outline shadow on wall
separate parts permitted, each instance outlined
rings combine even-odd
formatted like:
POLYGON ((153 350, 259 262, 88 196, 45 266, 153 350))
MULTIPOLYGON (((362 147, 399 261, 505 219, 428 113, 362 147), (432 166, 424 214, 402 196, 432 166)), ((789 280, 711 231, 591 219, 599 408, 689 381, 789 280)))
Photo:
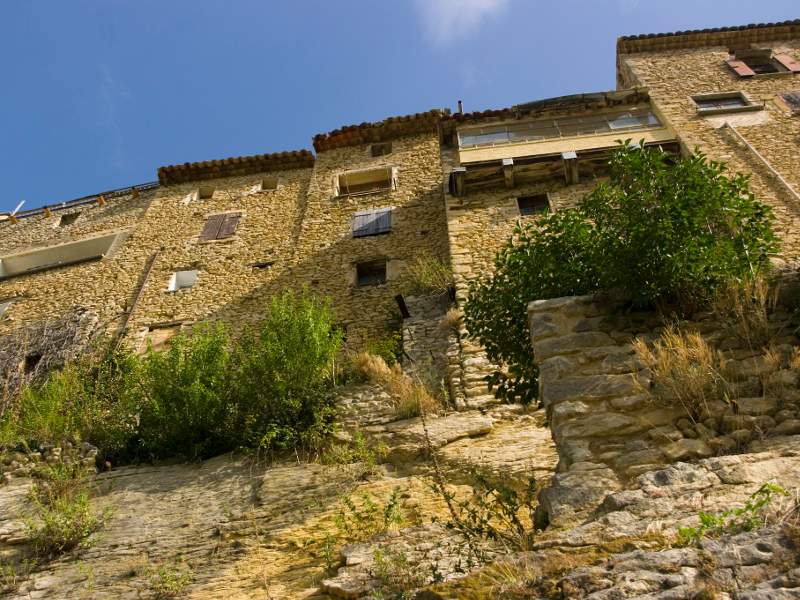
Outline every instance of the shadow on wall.
MULTIPOLYGON (((277 264, 264 268, 276 271, 267 281, 207 315, 206 320, 228 322, 236 331, 243 325, 253 325, 259 322, 268 298, 286 289, 300 290, 306 287, 310 293, 320 297, 331 297, 338 324, 346 330, 348 344, 358 347, 370 338, 381 337, 398 312, 394 297, 398 294, 410 294, 412 289, 404 270, 405 265, 419 253, 426 250, 441 260, 449 262, 444 208, 439 187, 431 187, 422 191, 415 202, 394 208, 392 231, 388 234, 353 238, 348 227, 347 234, 332 239, 328 231, 315 231, 313 223, 298 235, 303 246, 298 247, 292 264, 285 266, 277 264), (356 281, 356 264, 386 260, 387 276, 385 283, 358 285, 356 281)), ((353 212, 363 207, 363 201, 353 205, 353 212)), ((348 199, 335 199, 330 202, 348 202, 348 199)), ((376 196, 376 204, 384 199, 376 196)))

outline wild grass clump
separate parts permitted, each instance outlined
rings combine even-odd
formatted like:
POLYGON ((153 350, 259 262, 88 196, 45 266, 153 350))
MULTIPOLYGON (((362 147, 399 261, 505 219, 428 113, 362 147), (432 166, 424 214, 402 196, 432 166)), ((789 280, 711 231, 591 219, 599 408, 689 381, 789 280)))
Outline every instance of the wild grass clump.
POLYGON ((410 281, 412 293, 416 295, 430 295, 447 293, 453 284, 453 274, 451 268, 444 262, 426 250, 418 253, 406 268, 406 275, 410 281))
POLYGON ((769 314, 777 304, 779 287, 772 285, 761 274, 739 280, 729 280, 715 290, 711 300, 711 307, 716 319, 732 328, 740 339, 751 349, 759 349, 769 342, 771 336, 769 314))
POLYGON ((667 405, 679 405, 690 419, 699 420, 703 411, 707 411, 710 401, 720 400, 731 402, 733 398, 733 387, 724 375, 725 359, 719 351, 712 349, 698 332, 680 332, 673 326, 668 326, 651 347, 642 339, 634 339, 633 346, 636 358, 649 370, 652 388, 644 391, 651 392, 655 398, 667 405))
POLYGON ((342 342, 341 334, 334 329, 332 312, 327 302, 288 292, 273 298, 267 305, 262 325, 234 340, 223 325, 201 324, 190 333, 176 336, 167 350, 158 353, 150 349, 141 356, 125 351, 115 352, 99 362, 84 359, 52 374, 44 383, 25 388, 14 406, 0 417, 0 447, 35 446, 43 443, 60 444, 62 440, 87 441, 99 447, 104 457, 123 461, 177 457, 200 459, 241 448, 256 448, 269 451, 318 446, 332 428, 334 363, 342 342))
POLYGON ((89 536, 101 526, 103 519, 96 514, 91 502, 90 492, 83 468, 76 465, 59 464, 37 472, 39 479, 31 488, 30 497, 33 513, 26 523, 27 537, 34 555, 38 558, 51 559, 77 547, 87 545, 89 536))
POLYGON ((434 414, 442 410, 442 403, 420 380, 414 380, 403 372, 399 364, 388 366, 382 357, 363 352, 355 356, 353 363, 354 368, 370 381, 382 387, 392 398, 395 408, 395 414, 401 419, 416 417, 422 414, 434 414))

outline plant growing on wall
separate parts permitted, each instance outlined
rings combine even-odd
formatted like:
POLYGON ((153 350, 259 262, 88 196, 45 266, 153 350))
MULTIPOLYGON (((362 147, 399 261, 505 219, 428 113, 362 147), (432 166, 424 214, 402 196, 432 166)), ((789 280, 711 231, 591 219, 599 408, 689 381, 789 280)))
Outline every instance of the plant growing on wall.
POLYGON ((610 180, 601 183, 575 208, 541 216, 533 223, 518 226, 513 236, 495 257, 494 274, 472 284, 464 310, 466 329, 484 345, 491 360, 507 366, 491 375, 488 382, 498 397, 527 403, 535 400, 537 371, 526 320, 526 304, 534 300, 616 289, 628 295, 635 305, 662 307, 675 304, 686 309, 706 302, 717 287, 727 281, 749 279, 769 268, 768 257, 777 251, 777 240, 773 232, 771 209, 755 199, 745 174, 729 174, 723 164, 708 160, 701 152, 679 159, 658 149, 631 146, 625 141, 610 158, 610 180))

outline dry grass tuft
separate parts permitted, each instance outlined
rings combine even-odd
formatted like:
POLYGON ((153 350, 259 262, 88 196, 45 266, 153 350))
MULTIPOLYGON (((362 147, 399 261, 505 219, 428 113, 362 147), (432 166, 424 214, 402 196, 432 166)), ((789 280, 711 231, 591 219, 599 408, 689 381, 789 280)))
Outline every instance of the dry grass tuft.
POLYGON ((453 275, 451 267, 425 249, 414 257, 405 269, 406 275, 411 283, 413 294, 442 294, 448 292, 453 283, 453 275))
POLYGON ((438 413, 442 408, 441 403, 421 382, 413 380, 403 372, 398 363, 390 367, 382 357, 363 352, 356 355, 353 361, 354 368, 372 382, 384 388, 394 401, 396 414, 400 418, 409 418, 425 414, 438 413))
POLYGON ((718 289, 712 299, 712 310, 720 321, 734 327, 736 334, 752 348, 759 348, 767 344, 770 338, 770 329, 768 315, 776 307, 779 290, 778 286, 770 287, 769 283, 760 275, 744 281, 732 281, 718 289))
POLYGON ((462 320, 462 312, 457 308, 454 307, 449 309, 441 319, 440 324, 441 329, 446 330, 450 330, 458 332, 460 328, 462 320))
POLYGON ((636 357, 649 369, 653 387, 651 391, 656 398, 667 404, 679 404, 690 418, 697 420, 702 412, 708 409, 709 402, 715 400, 731 401, 733 395, 731 386, 724 376, 725 359, 720 352, 711 348, 698 332, 683 333, 670 326, 663 331, 659 339, 651 347, 642 339, 634 340, 633 345, 636 357))

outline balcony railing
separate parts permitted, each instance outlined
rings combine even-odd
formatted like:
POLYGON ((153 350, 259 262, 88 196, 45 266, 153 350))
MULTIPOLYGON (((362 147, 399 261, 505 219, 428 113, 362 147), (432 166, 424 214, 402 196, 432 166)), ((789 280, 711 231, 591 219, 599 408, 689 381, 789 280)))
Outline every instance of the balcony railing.
POLYGON ((459 132, 459 146, 463 149, 542 140, 547 139, 600 134, 658 127, 662 126, 656 116, 647 108, 636 108, 609 113, 577 117, 564 117, 552 119, 508 123, 464 130, 459 132))

